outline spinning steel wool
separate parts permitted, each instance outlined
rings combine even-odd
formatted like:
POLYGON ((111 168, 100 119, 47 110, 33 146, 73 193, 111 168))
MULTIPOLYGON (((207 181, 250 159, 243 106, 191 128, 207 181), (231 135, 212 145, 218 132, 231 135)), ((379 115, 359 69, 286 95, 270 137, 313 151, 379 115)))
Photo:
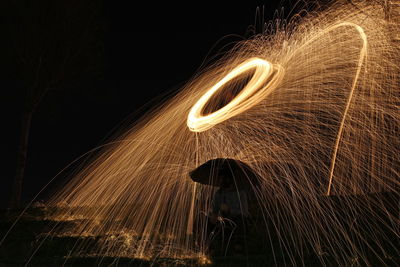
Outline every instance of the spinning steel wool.
POLYGON ((368 255, 372 254, 383 260, 387 246, 398 254, 400 249, 388 236, 399 238, 399 217, 391 211, 398 209, 400 158, 400 132, 399 46, 399 3, 392 0, 390 10, 377 1, 340 1, 327 8, 296 15, 288 22, 270 22, 263 33, 239 44, 223 58, 195 76, 178 94, 112 142, 75 176, 71 183, 55 196, 51 204, 64 207, 57 215, 59 220, 80 216, 86 220, 72 229, 59 228, 54 232, 81 235, 103 236, 94 246, 82 243, 75 250, 100 255, 123 256, 139 258, 167 257, 172 258, 205 257, 205 236, 194 238, 194 224, 205 228, 205 219, 201 216, 208 211, 215 187, 193 183, 188 173, 201 164, 213 158, 233 158, 245 162, 261 177, 260 185, 253 189, 262 222, 267 230, 263 236, 264 240, 279 239, 278 243, 271 242, 270 248, 276 257, 280 252, 292 259, 305 257, 308 251, 313 251, 324 261, 324 254, 330 254, 338 264, 346 264, 346 259, 356 257, 361 262, 368 263, 368 255), (388 192, 389 198, 369 197, 383 192, 388 192))

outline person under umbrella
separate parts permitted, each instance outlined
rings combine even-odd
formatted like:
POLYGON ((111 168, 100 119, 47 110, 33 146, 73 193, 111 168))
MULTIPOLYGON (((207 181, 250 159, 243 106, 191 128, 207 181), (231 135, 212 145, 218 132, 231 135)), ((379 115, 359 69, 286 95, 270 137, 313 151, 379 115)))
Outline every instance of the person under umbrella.
POLYGON ((219 188, 214 195, 211 203, 212 209, 211 208, 210 218, 213 223, 216 223, 218 217, 227 218, 231 219, 234 221, 240 220, 241 217, 249 217, 247 193, 245 189, 236 187, 232 177, 230 177, 230 170, 219 170, 219 176, 221 180, 221 184, 219 188))
POLYGON ((224 169, 219 172, 221 183, 220 187, 214 194, 211 204, 212 207, 209 216, 209 227, 215 231, 216 228, 224 231, 225 237, 233 237, 233 244, 234 252, 237 254, 242 252, 244 244, 243 243, 246 232, 248 218, 249 214, 248 207, 248 198, 246 190, 242 188, 236 188, 235 184, 231 176, 231 171, 224 169))
POLYGON ((235 253, 241 253, 243 248, 249 214, 248 201, 248 191, 251 187, 259 184, 259 179, 248 165, 238 160, 219 158, 208 161, 189 173, 192 180, 200 183, 220 187, 213 196, 211 203, 211 210, 208 216, 208 223, 207 227, 208 237, 213 236, 216 232, 223 231, 224 237, 233 237, 233 245, 235 253))

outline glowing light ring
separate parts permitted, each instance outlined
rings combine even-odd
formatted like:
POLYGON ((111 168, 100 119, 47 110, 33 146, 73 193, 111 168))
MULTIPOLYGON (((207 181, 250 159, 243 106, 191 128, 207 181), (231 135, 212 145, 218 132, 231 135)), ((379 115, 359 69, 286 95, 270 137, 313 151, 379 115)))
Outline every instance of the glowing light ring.
POLYGON ((259 58, 250 58, 235 68, 206 92, 195 104, 190 111, 187 120, 187 125, 191 131, 200 132, 210 129, 217 124, 241 113, 259 103, 275 89, 283 77, 283 69, 280 65, 274 64, 259 58), (255 69, 254 73, 251 79, 236 97, 225 106, 210 114, 203 116, 202 112, 205 106, 212 96, 228 82, 238 76, 252 69, 255 69))

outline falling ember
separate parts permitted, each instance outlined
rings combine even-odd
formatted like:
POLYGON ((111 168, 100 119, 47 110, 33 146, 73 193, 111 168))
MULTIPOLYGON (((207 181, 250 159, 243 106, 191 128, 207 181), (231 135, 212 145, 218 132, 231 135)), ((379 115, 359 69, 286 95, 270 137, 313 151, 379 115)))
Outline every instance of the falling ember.
POLYGON ((308 13, 301 12, 283 25, 280 21, 270 23, 262 34, 240 43, 223 58, 201 72, 174 97, 110 143, 80 171, 67 186, 53 198, 50 204, 60 207, 58 218, 72 216, 86 219, 72 228, 55 227, 55 233, 84 234, 101 237, 96 245, 83 242, 77 246, 77 253, 84 251, 103 256, 128 257, 145 259, 164 258, 185 259, 194 257, 207 264, 205 232, 196 237, 193 228, 205 229, 206 225, 204 215, 210 208, 210 199, 215 191, 213 187, 194 183, 189 177, 189 172, 208 160, 221 157, 237 159, 246 163, 261 177, 260 186, 253 188, 260 219, 265 231, 257 237, 266 241, 276 260, 281 255, 288 255, 289 261, 295 265, 295 258, 303 259, 310 250, 325 264, 323 255, 330 254, 337 265, 349 265, 347 259, 354 258, 370 266, 369 255, 376 255, 382 263, 389 250, 398 255, 399 217, 392 214, 393 209, 398 212, 400 160, 400 105, 399 70, 400 50, 398 41, 400 21, 400 1, 391 1, 390 17, 384 4, 388 1, 338 1, 329 8, 308 13), (367 198, 382 193, 388 193, 388 198, 367 198))

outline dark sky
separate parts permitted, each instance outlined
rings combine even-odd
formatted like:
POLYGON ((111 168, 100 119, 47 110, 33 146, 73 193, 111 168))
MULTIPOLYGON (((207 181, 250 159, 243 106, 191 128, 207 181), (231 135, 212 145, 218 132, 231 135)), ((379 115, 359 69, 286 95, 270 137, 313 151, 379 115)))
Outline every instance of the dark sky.
MULTIPOLYGON (((280 1, 244 1, 238 2, 230 1, 230 4, 205 4, 201 1, 178 5, 169 2, 159 5, 152 1, 136 5, 136 1, 107 1, 101 14, 107 26, 104 37, 105 49, 103 54, 105 67, 102 75, 90 81, 86 90, 72 90, 68 92, 51 92, 44 98, 33 119, 31 133, 29 141, 28 162, 23 190, 23 200, 29 200, 53 177, 61 170, 78 157, 97 146, 123 122, 129 123, 143 115, 146 109, 159 103, 161 94, 177 90, 190 79, 207 59, 207 55, 215 55, 219 49, 249 35, 248 27, 254 24, 256 17, 256 8, 264 6, 265 11, 264 18, 268 20, 273 18, 275 10, 282 6, 280 1)), ((11 97, 6 97, 4 128, 3 147, 3 167, 0 203, 5 206, 9 198, 15 171, 21 109, 21 96, 10 89, 11 97)), ((18 82, 10 78, 3 84, 14 90, 18 90, 18 82)), ((286 1, 284 6, 289 7, 296 1, 286 1)), ((53 185, 60 185, 60 178, 53 185)))

